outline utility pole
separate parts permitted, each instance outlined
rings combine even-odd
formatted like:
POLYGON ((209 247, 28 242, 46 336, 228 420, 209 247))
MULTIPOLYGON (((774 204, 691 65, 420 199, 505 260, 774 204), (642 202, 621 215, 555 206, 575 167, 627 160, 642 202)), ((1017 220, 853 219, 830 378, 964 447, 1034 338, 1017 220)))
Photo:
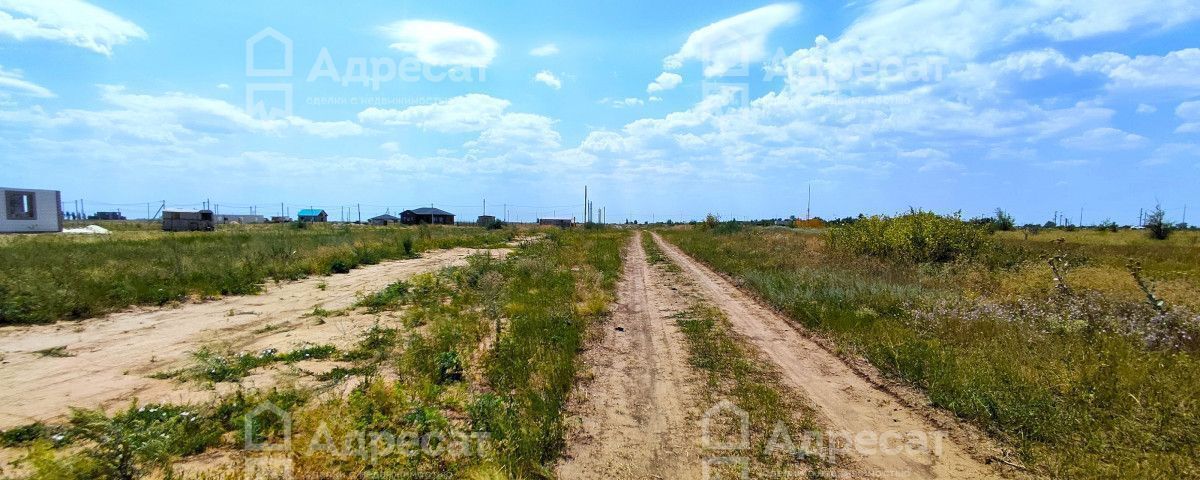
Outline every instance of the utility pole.
POLYGON ((482 215, 486 215, 486 198, 483 199, 483 204, 482 208, 483 212, 482 215))
POLYGON ((1078 226, 1083 228, 1084 223, 1083 219, 1084 211, 1083 207, 1081 207, 1080 212, 1079 222, 1078 226))
POLYGON ((584 197, 584 212, 583 216, 585 225, 588 221, 588 211, 589 207, 588 194, 588 188, 585 184, 584 197))
POLYGON ((361 223, 362 222, 361 215, 361 203, 357 204, 356 203, 357 213, 357 223, 361 223))
POLYGON ((811 220, 811 200, 812 194, 811 183, 809 183, 808 188, 808 198, 806 210, 806 220, 811 220))

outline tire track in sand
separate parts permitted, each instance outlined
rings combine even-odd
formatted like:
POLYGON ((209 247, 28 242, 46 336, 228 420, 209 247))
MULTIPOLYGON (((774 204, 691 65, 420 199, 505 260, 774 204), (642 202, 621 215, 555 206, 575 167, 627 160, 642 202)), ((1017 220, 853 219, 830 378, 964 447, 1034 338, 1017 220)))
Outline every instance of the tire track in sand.
POLYGON ((907 447, 883 453, 877 448, 846 452, 862 470, 862 476, 874 478, 999 478, 998 472, 972 457, 964 447, 944 435, 919 412, 906 406, 891 395, 862 378, 839 358, 799 332, 787 319, 759 303, 706 266, 688 256, 656 234, 650 233, 659 248, 693 280, 712 303, 722 310, 735 330, 780 367, 785 384, 805 396, 821 415, 824 424, 829 426, 831 432, 871 432, 878 435, 890 432, 923 432, 933 441, 908 443, 907 447))
POLYGON ((617 288, 617 302, 611 320, 600 326, 602 338, 583 353, 583 361, 592 377, 577 387, 569 409, 579 423, 568 432, 566 458, 556 468, 559 478, 635 479, 672 478, 687 479, 700 478, 702 461, 696 427, 699 413, 695 403, 698 379, 687 362, 686 344, 671 315, 686 307, 688 300, 673 292, 649 265, 641 242, 641 232, 636 232, 625 249, 622 275, 617 288))

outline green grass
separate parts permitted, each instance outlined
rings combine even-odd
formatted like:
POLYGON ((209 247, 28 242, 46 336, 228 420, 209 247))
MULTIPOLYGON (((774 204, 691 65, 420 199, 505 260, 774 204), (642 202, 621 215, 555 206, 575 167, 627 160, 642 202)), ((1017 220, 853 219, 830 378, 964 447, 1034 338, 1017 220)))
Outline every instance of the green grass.
POLYGON ((374 460, 344 455, 297 455, 296 474, 317 476, 338 473, 353 476, 368 471, 383 478, 453 478, 500 475, 516 478, 547 478, 564 445, 563 409, 576 374, 578 353, 590 323, 607 313, 620 267, 619 251, 628 234, 615 231, 551 231, 543 241, 527 242, 503 261, 483 256, 470 257, 468 265, 417 276, 362 297, 357 306, 368 311, 398 311, 397 327, 378 325, 366 333, 359 345, 339 358, 354 364, 331 371, 321 378, 334 381, 353 376, 364 378, 346 398, 336 399, 293 412, 296 448, 305 448, 324 423, 336 440, 355 431, 442 436, 447 439, 482 431, 491 439, 479 454, 393 455, 374 460), (386 370, 396 375, 379 375, 386 370))
MULTIPOLYGON (((843 349, 863 355, 886 374, 923 389, 933 403, 983 427, 1013 447, 1024 462, 1043 474, 1060 478, 1183 478, 1200 476, 1200 367, 1196 350, 1185 343, 1154 343, 1143 331, 1162 333, 1149 306, 1117 298, 1106 290, 1086 290, 1064 299, 1051 286, 1017 296, 988 294, 1016 272, 964 263, 930 266, 860 257, 827 247, 820 236, 760 229, 732 235, 718 235, 692 230, 671 230, 662 234, 697 259, 742 281, 749 289, 806 326, 830 337, 843 349)), ((1112 247, 1141 252, 1137 246, 1081 245, 1076 253, 1087 261, 1102 262, 1112 247)), ((1185 321, 1197 312, 1177 309, 1168 318, 1185 321)), ((1041 271, 1022 264, 1015 267, 1022 275, 1041 271)))
POLYGON ((214 232, 170 233, 145 229, 121 229, 108 236, 37 235, 0 237, 0 325, 89 318, 133 305, 159 305, 196 296, 256 294, 267 281, 291 280, 313 275, 337 273, 388 259, 406 258, 417 252, 450 247, 496 245, 514 238, 515 229, 491 230, 471 227, 422 227, 416 228, 316 225, 301 230, 287 225, 250 225, 223 227, 214 232))
POLYGON ((258 352, 220 353, 209 348, 202 348, 191 355, 196 365, 176 371, 156 374, 152 378, 165 379, 173 378, 202 380, 212 382, 232 382, 237 381, 249 374, 254 369, 276 363, 293 363, 306 360, 327 360, 338 355, 337 349, 331 345, 307 345, 289 352, 281 354, 272 348, 258 352))

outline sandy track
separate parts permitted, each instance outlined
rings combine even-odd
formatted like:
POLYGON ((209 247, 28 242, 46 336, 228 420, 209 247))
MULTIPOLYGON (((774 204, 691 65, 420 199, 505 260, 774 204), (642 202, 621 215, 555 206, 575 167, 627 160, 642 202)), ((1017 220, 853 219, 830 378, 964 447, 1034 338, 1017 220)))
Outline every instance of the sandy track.
POLYGON ((724 312, 736 332, 746 337, 750 344, 761 350, 781 368, 785 384, 803 394, 818 411, 832 432, 857 434, 861 432, 878 435, 894 432, 906 436, 913 432, 922 432, 928 442, 907 442, 906 448, 878 449, 864 443, 863 448, 843 452, 862 469, 861 475, 876 478, 987 478, 1000 476, 992 468, 973 458, 964 447, 948 437, 919 412, 909 408, 859 375, 836 356, 802 334, 785 318, 759 303, 706 266, 688 256, 656 234, 652 234, 656 243, 664 253, 695 281, 707 298, 724 312))
POLYGON ((644 479, 649 478, 700 478, 702 461, 698 440, 696 397, 698 379, 687 364, 687 350, 672 314, 686 307, 686 300, 678 297, 658 271, 649 267, 639 231, 625 249, 623 271, 618 287, 616 308, 610 321, 601 327, 605 330, 600 341, 583 354, 583 360, 593 378, 578 387, 570 409, 579 424, 568 433, 566 460, 557 467, 560 478, 644 479))
POLYGON ((142 402, 187 401, 202 400, 213 393, 173 381, 148 378, 149 374, 180 368, 188 363, 189 353, 206 344, 255 349, 271 347, 284 351, 304 342, 344 345, 354 342, 360 331, 375 322, 373 316, 331 317, 322 322, 304 316, 318 306, 331 311, 353 305, 358 294, 375 292, 394 282, 418 274, 465 262, 467 257, 481 250, 460 248, 426 252, 420 258, 386 262, 354 270, 347 274, 312 278, 267 287, 261 295, 231 297, 173 308, 138 309, 80 322, 60 322, 52 325, 0 327, 0 406, 0 429, 58 418, 67 413, 70 407, 105 408, 123 406, 136 397, 142 402), (69 357, 44 357, 33 352, 65 345, 69 357))

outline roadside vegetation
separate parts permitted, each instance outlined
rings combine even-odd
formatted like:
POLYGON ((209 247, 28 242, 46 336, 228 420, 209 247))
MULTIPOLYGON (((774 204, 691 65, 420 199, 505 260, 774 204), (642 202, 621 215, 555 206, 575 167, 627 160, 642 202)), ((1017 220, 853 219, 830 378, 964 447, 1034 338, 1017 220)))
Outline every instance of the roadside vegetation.
MULTIPOLYGON (((139 478, 150 474, 178 478, 171 466, 183 458, 211 449, 240 451, 246 414, 265 400, 291 413, 291 456, 296 477, 362 476, 369 472, 379 478, 547 478, 564 445, 564 405, 577 372, 577 355, 590 324, 608 313, 620 268, 620 248, 628 237, 623 231, 551 231, 541 241, 525 242, 503 261, 486 255, 469 257, 468 265, 414 277, 361 297, 356 309, 380 315, 377 324, 363 333, 360 342, 342 352, 329 345, 308 345, 287 353, 273 351, 233 354, 207 349, 194 354, 194 366, 166 375, 184 380, 235 381, 260 367, 309 359, 336 361, 340 365, 317 379, 347 386, 344 395, 326 395, 320 387, 291 387, 263 392, 240 391, 207 405, 137 405, 111 413, 80 409, 63 425, 30 424, 0 433, 1 446, 27 450, 19 465, 35 479, 139 478), (386 443, 362 444, 364 437, 386 443)), ((254 441, 279 442, 283 426, 269 422, 253 424, 254 441)), ((217 470, 203 478, 226 478, 217 470)))
POLYGON ((1007 231, 930 213, 913 212, 896 218, 862 218, 827 229, 796 231, 780 228, 676 228, 661 233, 696 258, 725 273, 808 328, 830 338, 844 354, 864 356, 887 375, 924 390, 933 403, 981 426, 1014 447, 1031 471, 1059 478, 1183 478, 1200 476, 1200 396, 1200 304, 1200 247, 1197 232, 1178 232, 1162 241, 1138 231, 1007 231))
POLYGON ((518 233, 512 229, 489 230, 471 227, 371 227, 355 225, 277 225, 222 226, 217 232, 172 233, 129 227, 105 236, 32 235, 0 237, 0 325, 38 323, 93 317, 134 305, 161 305, 194 297, 259 293, 265 282, 291 280, 313 275, 328 275, 387 260, 411 257, 424 251, 443 248, 492 246, 511 240, 518 233))

